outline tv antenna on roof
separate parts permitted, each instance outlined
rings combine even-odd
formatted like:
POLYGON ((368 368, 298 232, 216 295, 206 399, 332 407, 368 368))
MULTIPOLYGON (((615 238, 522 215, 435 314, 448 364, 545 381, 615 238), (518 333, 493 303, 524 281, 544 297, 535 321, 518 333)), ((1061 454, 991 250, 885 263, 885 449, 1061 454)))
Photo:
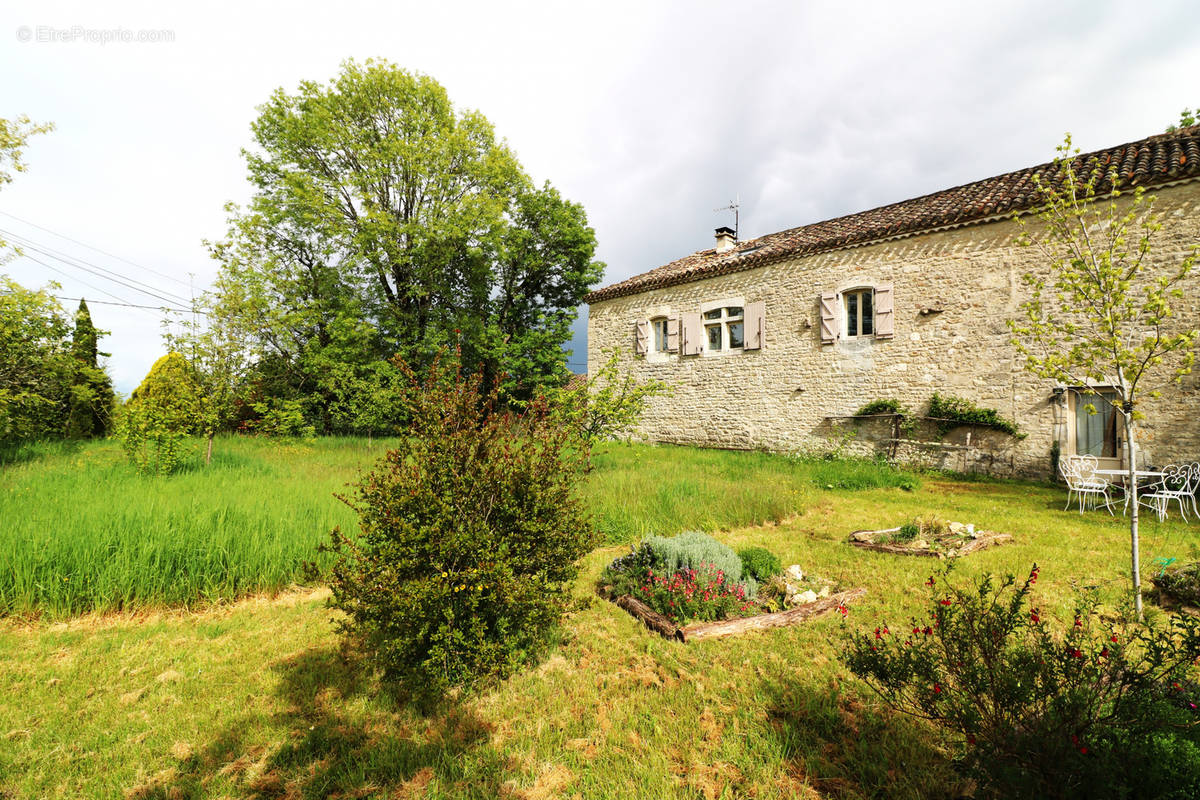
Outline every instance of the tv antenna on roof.
POLYGON ((715 208, 713 212, 732 211, 735 217, 734 236, 735 241, 738 240, 739 220, 740 194, 738 194, 730 204, 724 207, 715 208))

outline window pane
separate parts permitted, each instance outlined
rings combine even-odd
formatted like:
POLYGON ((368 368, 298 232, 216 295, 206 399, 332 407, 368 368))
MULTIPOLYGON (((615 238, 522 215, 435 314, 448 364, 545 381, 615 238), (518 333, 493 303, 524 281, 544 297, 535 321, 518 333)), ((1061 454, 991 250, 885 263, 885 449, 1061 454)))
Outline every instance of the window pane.
POLYGON ((656 351, 663 352, 667 350, 667 332, 666 334, 667 322, 665 319, 654 320, 654 348, 656 351))
POLYGON ((721 319, 721 309, 719 308, 704 312, 704 319, 721 319))
POLYGON ((871 335, 873 332, 873 293, 869 290, 861 293, 861 305, 862 335, 871 335))
POLYGON ((1116 456, 1116 442, 1117 416, 1109 398, 1113 396, 1109 393, 1099 394, 1089 394, 1081 393, 1075 397, 1076 413, 1076 454, 1111 458, 1116 456), (1089 404, 1095 407, 1096 413, 1090 415, 1087 408, 1089 404))
POLYGON ((744 346, 743 335, 743 322, 734 322, 728 324, 729 336, 729 344, 730 348, 739 348, 744 346))
POLYGON ((848 336, 858 336, 858 294, 848 294, 846 297, 847 319, 847 332, 848 336))
POLYGON ((721 325, 711 325, 706 328, 708 344, 709 350, 721 350, 721 325))
POLYGON ((743 317, 743 307, 725 307, 726 317, 734 318, 743 317))

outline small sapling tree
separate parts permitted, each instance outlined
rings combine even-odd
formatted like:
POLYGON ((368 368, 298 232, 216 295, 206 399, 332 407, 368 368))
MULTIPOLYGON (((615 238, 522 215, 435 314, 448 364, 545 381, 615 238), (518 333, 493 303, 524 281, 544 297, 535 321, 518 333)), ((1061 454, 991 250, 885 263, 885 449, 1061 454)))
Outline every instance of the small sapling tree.
POLYGON ((420 702, 435 700, 453 689, 469 689, 504 678, 545 651, 568 605, 578 559, 590 549, 595 538, 576 491, 586 450, 570 427, 559 424, 545 400, 534 401, 520 415, 503 407, 498 380, 486 387, 479 374, 463 375, 457 357, 437 359, 422 380, 401 361, 406 433, 346 499, 361 519, 361 536, 334 530, 328 549, 336 555, 328 576, 333 591, 331 605, 346 614, 338 624, 343 633, 364 648, 388 682, 401 686, 420 702))
POLYGON ((1111 386, 1118 396, 1116 407, 1124 423, 1130 504, 1131 569, 1135 608, 1140 616, 1142 607, 1139 561, 1139 521, 1136 474, 1137 423, 1141 416, 1139 402, 1156 394, 1163 385, 1190 373, 1197 331, 1181 324, 1172 307, 1182 296, 1181 284, 1191 273, 1199 252, 1194 245, 1175 258, 1170 251, 1155 253, 1156 235, 1163 226, 1152 210, 1154 199, 1139 186, 1125 193, 1115 166, 1094 159, 1082 164, 1068 134, 1047 174, 1035 174, 1031 180, 1043 204, 1037 214, 1041 225, 1031 225, 1018 216, 1015 220, 1024 228, 1017 243, 1038 250, 1043 266, 1022 276, 1029 297, 1020 305, 1020 317, 1009 322, 1015 344, 1031 373, 1070 386, 1111 386))
POLYGON ((615 349, 610 352, 606 362, 586 379, 551 392, 549 402, 559 410, 563 423, 574 430, 590 449, 596 442, 615 438, 629 433, 635 428, 649 400, 655 396, 670 392, 670 386, 656 379, 640 381, 628 371, 622 372, 619 365, 620 353, 615 349))

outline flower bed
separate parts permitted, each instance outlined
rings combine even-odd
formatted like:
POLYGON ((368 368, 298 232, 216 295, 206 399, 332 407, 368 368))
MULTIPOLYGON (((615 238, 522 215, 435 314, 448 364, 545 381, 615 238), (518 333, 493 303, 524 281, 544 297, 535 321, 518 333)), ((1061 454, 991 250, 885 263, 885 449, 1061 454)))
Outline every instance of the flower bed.
POLYGON ((926 516, 914 520, 899 527, 879 530, 860 530, 852 533, 849 540, 852 545, 862 548, 897 554, 943 558, 956 557, 1011 541, 1011 535, 992 531, 977 530, 974 525, 942 520, 932 516, 926 516))
POLYGON ((738 553, 703 533, 688 532, 672 538, 648 537, 626 555, 614 560, 601 574, 599 592, 661 634, 681 641, 786 625, 832 610, 846 611, 845 603, 864 592, 837 593, 835 583, 804 574, 797 564, 784 571, 778 558, 764 548, 749 548, 738 553))

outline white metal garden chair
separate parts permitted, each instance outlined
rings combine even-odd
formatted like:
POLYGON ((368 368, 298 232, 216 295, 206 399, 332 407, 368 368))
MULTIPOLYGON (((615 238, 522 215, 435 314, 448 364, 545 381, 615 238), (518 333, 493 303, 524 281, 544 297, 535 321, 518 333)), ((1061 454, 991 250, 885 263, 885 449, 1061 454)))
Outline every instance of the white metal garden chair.
POLYGON ((1195 493, 1200 481, 1200 464, 1185 464, 1177 466, 1172 465, 1163 469, 1164 476, 1160 482, 1152 486, 1148 492, 1142 495, 1138 500, 1155 511, 1160 521, 1166 518, 1168 505, 1172 500, 1177 502, 1183 520, 1188 521, 1185 504, 1190 504, 1197 515, 1195 493))
POLYGON ((1104 497, 1104 506, 1112 516, 1111 500, 1108 494, 1109 482, 1102 477, 1095 474, 1099 462, 1095 456, 1084 455, 1082 456, 1068 456, 1060 461, 1060 471, 1069 488, 1067 503, 1064 507, 1064 511, 1070 506, 1072 494, 1078 498, 1079 510, 1082 515, 1085 505, 1089 508, 1095 508, 1100 497, 1104 497))

